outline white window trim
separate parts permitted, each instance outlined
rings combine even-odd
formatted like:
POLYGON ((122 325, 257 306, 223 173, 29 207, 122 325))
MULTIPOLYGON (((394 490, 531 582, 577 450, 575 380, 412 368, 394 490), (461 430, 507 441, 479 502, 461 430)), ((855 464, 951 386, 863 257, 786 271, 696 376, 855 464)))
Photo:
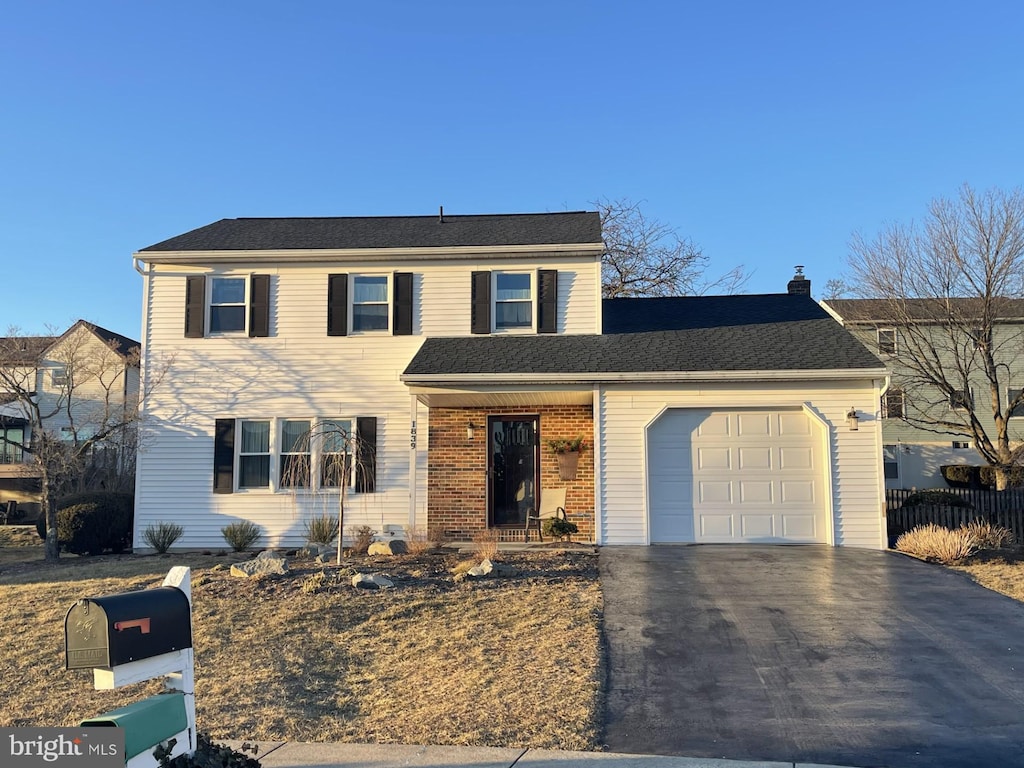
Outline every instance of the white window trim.
POLYGON ((491 332, 495 334, 537 334, 538 275, 536 269, 505 269, 491 272, 491 332), (531 322, 529 327, 507 328, 499 328, 497 324, 497 307, 499 303, 512 303, 510 302, 499 302, 497 296, 499 275, 525 275, 530 275, 530 292, 531 322))
POLYGON ((888 391, 882 396, 881 411, 881 415, 882 419, 898 419, 905 418, 906 412, 906 394, 904 390, 894 387, 888 391), (889 415, 888 402, 888 398, 898 393, 900 397, 899 402, 899 415, 893 416, 889 415))
MULTIPOLYGON (((965 412, 971 409, 963 407, 954 406, 952 402, 952 395, 947 400, 947 405, 949 410, 957 412, 965 412)), ((973 391, 973 387, 970 387, 965 390, 956 390, 959 391, 964 391, 968 402, 973 405, 974 401, 973 391)))
MULTIPOLYGON (((310 484, 305 486, 285 486, 281 484, 280 469, 281 457, 285 455, 281 448, 283 434, 282 421, 309 421, 313 430, 323 422, 350 422, 351 433, 350 440, 354 439, 357 420, 356 416, 285 416, 279 417, 252 416, 235 418, 235 439, 233 492, 241 494, 270 495, 275 494, 310 495, 317 493, 338 494, 342 486, 326 486, 321 484, 321 457, 324 453, 321 441, 314 439, 310 446, 310 484), (243 422, 270 422, 269 447, 269 485, 265 487, 244 487, 240 486, 241 474, 242 443, 241 432, 243 422)), ((355 455, 350 451, 351 459, 346 485, 346 493, 355 493, 355 455)), ((262 454, 243 454, 248 455, 266 455, 262 454)))
MULTIPOLYGON (((220 337, 243 336, 248 334, 250 317, 251 293, 251 274, 235 274, 213 274, 208 276, 205 301, 205 325, 207 337, 220 337), (220 279, 242 279, 244 287, 243 318, 243 328, 239 330, 217 331, 212 331, 213 288, 215 281, 220 279)), ((238 306, 238 304, 219 304, 215 306, 238 306)))
POLYGON ((69 366, 62 364, 58 364, 51 367, 50 374, 51 385, 54 387, 66 387, 69 383, 69 375, 68 377, 69 366))
POLYGON ((878 328, 876 331, 876 349, 879 355, 886 355, 895 356, 898 352, 899 347, 898 342, 898 335, 895 328, 878 328), (890 333, 892 334, 892 350, 882 350, 881 336, 883 332, 890 333))
MULTIPOLYGON (((1014 415, 1011 410, 1011 402, 1013 398, 1011 396, 1011 391, 1023 389, 1020 387, 1014 387, 1008 386, 1006 389, 1006 418, 1024 418, 1024 413, 1014 415)), ((1020 407, 1024 410, 1024 404, 1020 407)))
MULTIPOLYGON (((390 335, 392 331, 393 318, 394 282, 393 272, 362 272, 349 274, 349 295, 347 311, 347 319, 348 335, 390 335), (386 310, 387 327, 382 329, 356 330, 354 320, 356 303, 355 298, 355 286, 358 278, 373 278, 385 277, 387 281, 387 293, 386 310)), ((364 302, 360 305, 373 306, 378 305, 383 302, 364 302)))

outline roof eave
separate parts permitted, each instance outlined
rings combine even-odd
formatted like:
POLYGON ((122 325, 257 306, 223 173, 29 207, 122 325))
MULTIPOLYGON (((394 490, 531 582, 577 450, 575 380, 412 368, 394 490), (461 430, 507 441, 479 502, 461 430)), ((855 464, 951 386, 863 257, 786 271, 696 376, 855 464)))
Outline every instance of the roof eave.
POLYGON ((303 263, 315 262, 376 261, 392 261, 404 259, 433 259, 460 260, 498 258, 542 252, 569 256, 599 257, 605 248, 602 243, 573 243, 563 244, 392 248, 326 249, 211 250, 163 251, 140 250, 133 254, 134 259, 151 264, 172 264, 256 262, 303 263))
POLYGON ((530 384, 578 384, 582 385, 629 383, 720 382, 763 380, 771 381, 806 380, 828 381, 833 380, 870 379, 888 376, 890 372, 887 368, 854 368, 848 369, 747 370, 731 371, 668 371, 587 373, 499 373, 467 374, 400 374, 400 380, 410 386, 513 383, 530 384))

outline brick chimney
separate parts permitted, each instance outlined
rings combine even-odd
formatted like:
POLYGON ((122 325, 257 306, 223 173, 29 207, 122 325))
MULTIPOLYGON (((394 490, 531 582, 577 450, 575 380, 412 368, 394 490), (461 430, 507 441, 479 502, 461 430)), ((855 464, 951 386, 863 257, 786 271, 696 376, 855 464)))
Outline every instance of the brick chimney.
POLYGON ((804 265, 796 265, 795 270, 796 274, 787 286, 787 292, 791 295, 801 295, 810 296, 811 292, 811 281, 806 278, 803 273, 804 265))

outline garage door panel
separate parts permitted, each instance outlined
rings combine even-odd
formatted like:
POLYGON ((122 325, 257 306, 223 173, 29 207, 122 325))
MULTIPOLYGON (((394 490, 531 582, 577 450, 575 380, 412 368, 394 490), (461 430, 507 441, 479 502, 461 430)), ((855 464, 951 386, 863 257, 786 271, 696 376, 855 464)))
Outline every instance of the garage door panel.
POLYGON ((745 538, 758 538, 762 539, 767 538, 773 538, 776 536, 774 523, 774 516, 769 514, 763 514, 759 515, 741 515, 741 535, 745 538))
POLYGON ((825 503, 825 468, 819 431, 803 410, 757 410, 711 411, 695 409, 670 409, 649 429, 648 448, 672 445, 673 450, 649 453, 650 541, 761 542, 824 542, 828 528, 825 503), (690 525, 689 539, 681 529, 690 525), (689 485, 678 482, 682 478, 692 481, 689 485))
POLYGON ((759 413, 752 414, 736 414, 735 417, 737 425, 736 435, 739 437, 758 437, 769 436, 771 433, 771 418, 769 414, 759 413))
POLYGON ((739 502, 744 505, 749 504, 772 504, 774 496, 773 483, 770 481, 739 481, 739 502))
POLYGON ((739 468, 743 470, 771 470, 772 466, 772 452, 769 446, 759 447, 738 448, 738 454, 739 460, 737 463, 739 468))

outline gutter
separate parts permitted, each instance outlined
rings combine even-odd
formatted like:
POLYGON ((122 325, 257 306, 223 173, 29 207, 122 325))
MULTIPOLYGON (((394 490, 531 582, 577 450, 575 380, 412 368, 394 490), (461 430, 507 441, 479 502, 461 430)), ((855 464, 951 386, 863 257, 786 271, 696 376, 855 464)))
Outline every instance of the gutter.
POLYGON ((274 262, 294 263, 358 261, 363 262, 392 262, 403 259, 428 260, 441 258, 454 261, 495 259, 518 255, 535 256, 539 253, 583 256, 588 257, 599 256, 604 250, 603 243, 582 243, 578 244, 551 244, 482 246, 333 249, 222 250, 184 251, 139 251, 133 254, 133 261, 154 264, 181 264, 274 262))
POLYGON ((398 379, 408 385, 436 386, 498 384, 591 384, 662 382, 719 382, 768 381, 873 379, 888 376, 888 370, 883 368, 866 368, 860 369, 760 370, 730 371, 609 372, 605 373, 550 373, 546 374, 528 373, 436 374, 401 374, 398 379))

